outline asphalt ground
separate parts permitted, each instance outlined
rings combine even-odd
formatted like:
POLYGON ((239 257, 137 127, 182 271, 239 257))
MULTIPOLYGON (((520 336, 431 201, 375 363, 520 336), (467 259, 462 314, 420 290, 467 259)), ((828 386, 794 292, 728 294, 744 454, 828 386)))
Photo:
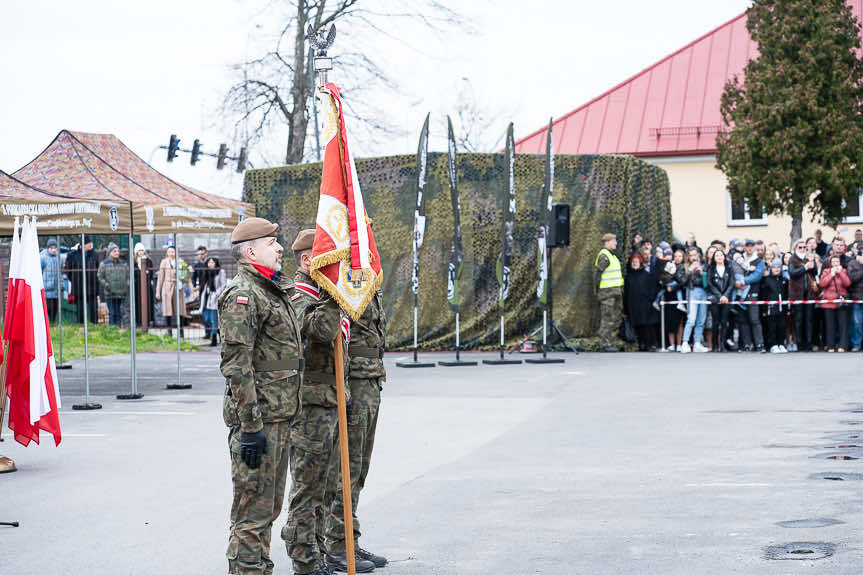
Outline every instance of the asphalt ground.
MULTIPOLYGON (((392 365, 405 354, 391 354, 371 472, 359 508, 365 532, 360 545, 391 558, 386 574, 743 574, 858 574, 863 558, 863 482, 841 473, 863 473, 863 448, 837 446, 863 444, 862 354, 772 354, 560 354, 566 364, 404 369, 392 365), (832 555, 818 560, 817 547, 767 558, 769 546, 796 542, 832 544, 832 555), (782 521, 834 519, 825 527, 783 528, 782 521), (812 478, 820 472, 835 479, 812 478)), ((223 385, 216 353, 189 353, 182 354, 182 380, 194 386, 188 391, 165 391, 164 386, 176 380, 176 356, 170 353, 142 354, 138 359, 139 385, 146 397, 134 402, 114 400, 114 394, 129 391, 129 361, 125 356, 91 360, 91 399, 104 405, 100 411, 71 411, 72 404, 83 400, 82 362, 61 373, 63 442, 23 448, 6 437, 0 452, 15 459, 19 472, 0 476, 0 521, 20 520, 20 528, 0 527, 0 574, 205 574, 226 572, 225 550, 231 493, 226 436, 219 411, 223 385)), ((286 514, 276 524, 272 548, 278 574, 292 573, 278 533, 286 514)), ((465 354, 471 359, 489 358, 494 354, 465 354)))

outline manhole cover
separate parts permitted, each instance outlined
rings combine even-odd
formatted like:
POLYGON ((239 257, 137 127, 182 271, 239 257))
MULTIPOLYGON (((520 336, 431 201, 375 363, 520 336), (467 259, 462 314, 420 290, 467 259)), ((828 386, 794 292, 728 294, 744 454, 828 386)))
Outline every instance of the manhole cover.
POLYGON ((826 472, 824 473, 818 473, 810 475, 810 479, 820 479, 836 481, 842 481, 863 480, 863 474, 859 473, 841 472, 826 472))
POLYGON ((843 444, 823 446, 824 449, 848 449, 863 448, 863 446, 855 444, 847 443, 848 444, 843 444))
POLYGON ((820 518, 818 519, 810 519, 794 520, 777 522, 776 525, 786 528, 817 528, 830 526, 844 523, 842 521, 830 518, 820 518))
POLYGON ((837 460, 849 461, 852 460, 857 460, 863 457, 863 450, 855 450, 851 451, 847 451, 839 452, 837 451, 823 452, 812 456, 812 458, 820 459, 837 460))
POLYGON ((838 423, 845 425, 854 426, 858 426, 863 425, 863 420, 843 420, 838 423))
POLYGON ((832 556, 835 550, 835 545, 830 543, 814 542, 794 542, 786 544, 769 546, 765 550, 765 558, 771 560, 816 560, 832 556))
POLYGON ((856 431, 845 431, 841 432, 830 433, 823 438, 836 441, 850 441, 863 440, 863 433, 856 431))

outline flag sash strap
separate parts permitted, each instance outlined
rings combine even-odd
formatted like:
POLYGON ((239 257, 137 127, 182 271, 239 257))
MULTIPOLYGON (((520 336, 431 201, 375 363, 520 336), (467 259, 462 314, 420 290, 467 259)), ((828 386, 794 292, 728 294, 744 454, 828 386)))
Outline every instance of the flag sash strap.
POLYGON ((307 294, 316 300, 320 300, 320 293, 318 289, 314 286, 310 284, 303 282, 295 281, 295 288, 307 294))

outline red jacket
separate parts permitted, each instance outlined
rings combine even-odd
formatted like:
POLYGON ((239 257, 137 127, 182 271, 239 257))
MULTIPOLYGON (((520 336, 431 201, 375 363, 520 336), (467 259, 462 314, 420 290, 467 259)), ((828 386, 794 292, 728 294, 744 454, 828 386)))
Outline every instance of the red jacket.
MULTIPOLYGON (((829 300, 839 299, 839 295, 848 297, 848 289, 851 282, 844 267, 839 273, 834 276, 831 272, 831 268, 825 267, 822 271, 820 278, 820 284, 822 291, 820 299, 829 300)), ((825 309, 838 309, 839 303, 823 303, 818 306, 825 309)))

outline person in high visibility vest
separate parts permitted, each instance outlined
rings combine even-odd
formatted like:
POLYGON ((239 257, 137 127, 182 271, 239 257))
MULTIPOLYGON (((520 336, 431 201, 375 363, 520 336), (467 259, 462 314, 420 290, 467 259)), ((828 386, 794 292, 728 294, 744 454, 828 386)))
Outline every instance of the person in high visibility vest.
POLYGON ((622 294, 624 282, 622 269, 620 261, 613 251, 617 248, 617 240, 615 234, 607 233, 602 236, 603 247, 598 253, 595 259, 595 266, 599 273, 599 277, 596 292, 600 308, 600 321, 599 334, 601 350, 605 352, 615 352, 620 351, 615 344, 617 331, 621 322, 622 294))

